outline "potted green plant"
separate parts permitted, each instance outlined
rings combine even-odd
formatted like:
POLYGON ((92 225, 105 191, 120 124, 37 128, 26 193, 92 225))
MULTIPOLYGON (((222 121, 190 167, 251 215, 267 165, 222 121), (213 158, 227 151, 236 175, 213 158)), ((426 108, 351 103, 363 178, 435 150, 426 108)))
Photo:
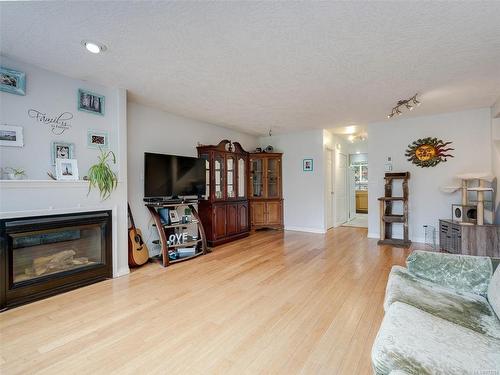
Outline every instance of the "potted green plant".
POLYGON ((89 188, 88 194, 90 194, 92 188, 99 188, 101 199, 105 200, 109 198, 112 191, 116 189, 118 180, 116 174, 111 168, 109 162, 110 160, 114 164, 116 164, 116 157, 113 151, 107 151, 100 149, 100 154, 98 157, 98 163, 90 167, 88 172, 89 188))

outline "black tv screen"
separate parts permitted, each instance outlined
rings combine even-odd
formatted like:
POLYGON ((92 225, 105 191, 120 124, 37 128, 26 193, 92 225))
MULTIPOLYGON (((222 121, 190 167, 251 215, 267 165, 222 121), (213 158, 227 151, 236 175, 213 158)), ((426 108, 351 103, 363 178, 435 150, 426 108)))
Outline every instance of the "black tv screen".
POLYGON ((144 186, 144 198, 164 198, 193 196, 200 197, 205 195, 206 187, 206 181, 205 160, 197 158, 153 153, 145 153, 144 186))

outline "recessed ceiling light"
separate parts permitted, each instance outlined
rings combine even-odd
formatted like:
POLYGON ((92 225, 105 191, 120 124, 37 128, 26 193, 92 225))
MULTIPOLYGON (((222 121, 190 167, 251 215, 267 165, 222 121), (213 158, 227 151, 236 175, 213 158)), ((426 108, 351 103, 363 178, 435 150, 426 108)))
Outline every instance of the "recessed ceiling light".
POLYGON ((106 51, 106 49, 107 49, 105 45, 90 41, 84 40, 83 39, 82 44, 89 52, 96 54, 106 51))

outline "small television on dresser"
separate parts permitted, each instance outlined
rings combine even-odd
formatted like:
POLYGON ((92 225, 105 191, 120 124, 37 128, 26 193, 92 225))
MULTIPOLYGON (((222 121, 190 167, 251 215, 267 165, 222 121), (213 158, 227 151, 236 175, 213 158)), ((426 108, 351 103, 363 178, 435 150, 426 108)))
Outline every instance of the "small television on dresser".
POLYGON ((144 199, 156 199, 160 200, 183 197, 195 197, 200 199, 204 197, 206 193, 206 171, 205 160, 193 157, 189 157, 155 153, 144 153, 144 199))

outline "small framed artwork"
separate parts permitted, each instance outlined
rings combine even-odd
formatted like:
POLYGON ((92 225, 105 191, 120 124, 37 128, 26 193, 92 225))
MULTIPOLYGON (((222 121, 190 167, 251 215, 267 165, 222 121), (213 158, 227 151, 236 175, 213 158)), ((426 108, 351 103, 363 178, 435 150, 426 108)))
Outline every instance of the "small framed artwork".
POLYGON ((307 171, 308 172, 313 171, 313 159, 303 159, 303 171, 307 171))
POLYGON ((26 87, 25 73, 4 67, 0 67, 0 91, 8 92, 9 93, 19 95, 25 95, 26 87))
POLYGON ((179 223, 179 218, 178 214, 176 210, 169 210, 169 213, 170 223, 179 223))
POLYGON ((78 180, 79 176, 78 175, 77 159, 64 159, 56 158, 56 174, 57 180, 78 180))
POLYGON ((109 137, 108 132, 102 131, 92 130, 88 130, 87 135, 87 146, 90 148, 98 148, 107 149, 109 145, 109 137))
POLYGON ((78 89, 78 110, 100 115, 104 117, 105 100, 105 96, 81 89, 78 89))
POLYGON ((75 147, 73 143, 57 142, 52 142, 51 153, 51 157, 52 165, 56 165, 56 159, 74 159, 75 155, 74 154, 74 147, 75 147))
POLYGON ((24 146, 23 139, 23 128, 20 126, 0 125, 0 146, 5 146, 22 147, 24 146))

